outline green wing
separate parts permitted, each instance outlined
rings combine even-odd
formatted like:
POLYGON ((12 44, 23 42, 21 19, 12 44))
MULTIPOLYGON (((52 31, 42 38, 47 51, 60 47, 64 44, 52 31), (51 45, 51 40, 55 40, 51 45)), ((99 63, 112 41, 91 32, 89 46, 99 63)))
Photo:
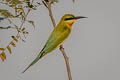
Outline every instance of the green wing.
POLYGON ((68 35, 70 34, 71 30, 67 26, 63 26, 62 27, 61 26, 57 28, 57 27, 53 30, 53 32, 52 32, 45 45, 45 47, 43 49, 41 53, 43 53, 44 55, 47 54, 48 52, 50 52, 55 49, 56 47, 59 46, 61 43, 63 43, 65 39, 68 37, 68 35), (44 53, 43 52, 44 52, 44 53))

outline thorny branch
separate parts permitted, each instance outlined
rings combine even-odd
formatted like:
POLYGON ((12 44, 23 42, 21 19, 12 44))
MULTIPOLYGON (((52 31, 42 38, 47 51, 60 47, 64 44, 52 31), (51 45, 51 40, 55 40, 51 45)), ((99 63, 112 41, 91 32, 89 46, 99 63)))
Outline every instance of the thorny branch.
MULTIPOLYGON (((62 54, 64 57, 66 64, 67 71, 69 80, 72 80, 71 72, 69 63, 69 59, 66 54, 64 50, 63 45, 61 45, 60 48, 60 50, 62 54)), ((51 4, 56 0, 47 1, 49 0, 44 0, 43 3, 45 5, 49 12, 49 15, 53 24, 54 29, 56 26, 55 20, 52 13, 51 6, 51 4)))

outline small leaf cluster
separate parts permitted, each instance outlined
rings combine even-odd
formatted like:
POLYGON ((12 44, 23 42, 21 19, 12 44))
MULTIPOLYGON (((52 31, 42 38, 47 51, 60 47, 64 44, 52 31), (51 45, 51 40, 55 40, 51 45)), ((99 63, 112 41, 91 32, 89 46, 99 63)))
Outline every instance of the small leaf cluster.
MULTIPOLYGON (((8 23, 8 26, 4 26, 0 25, 0 30, 7 29, 15 29, 16 32, 17 30, 17 35, 16 33, 14 37, 13 34, 11 37, 12 39, 6 47, 2 48, 0 48, 0 57, 2 60, 2 61, 6 60, 6 54, 5 50, 9 51, 7 52, 11 54, 12 52, 12 48, 10 47, 16 47, 16 43, 20 40, 23 40, 21 41, 25 42, 26 35, 29 33, 26 29, 26 26, 22 25, 25 24, 27 22, 32 25, 35 30, 35 25, 33 20, 28 20, 27 17, 30 11, 34 10, 33 1, 27 0, 0 0, 0 4, 7 6, 8 6, 8 9, 0 9, 0 23, 5 21, 5 19, 8 23), (14 20, 19 20, 20 24, 21 25, 17 25, 15 22, 14 24, 14 20), (23 37, 20 37, 23 35, 24 36, 24 40, 23 37), (12 9, 10 12, 9 8, 12 9)), ((38 5, 41 5, 39 4, 41 3, 37 2, 38 5)))
POLYGON ((3 62, 6 58, 5 50, 7 49, 10 54, 12 53, 11 47, 16 47, 15 42, 18 42, 18 37, 12 36, 11 35, 12 41, 9 43, 10 44, 5 47, 7 48, 0 48, 1 52, 0 54, 0 58, 1 58, 3 62))

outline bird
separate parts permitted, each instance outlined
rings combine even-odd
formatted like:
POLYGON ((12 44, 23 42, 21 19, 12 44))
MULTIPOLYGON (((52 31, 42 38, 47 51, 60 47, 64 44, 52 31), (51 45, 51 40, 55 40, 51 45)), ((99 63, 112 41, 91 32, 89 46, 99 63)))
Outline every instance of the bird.
POLYGON ((38 60, 42 58, 44 56, 52 51, 56 48, 63 44, 63 43, 68 37, 71 32, 72 28, 72 24, 76 22, 76 20, 86 18, 88 17, 80 16, 75 16, 72 14, 65 14, 61 19, 59 23, 54 29, 51 33, 46 43, 43 48, 39 53, 37 57, 33 60, 31 64, 29 64, 27 68, 21 73, 23 73, 27 70, 33 65, 37 62, 38 62, 38 60))

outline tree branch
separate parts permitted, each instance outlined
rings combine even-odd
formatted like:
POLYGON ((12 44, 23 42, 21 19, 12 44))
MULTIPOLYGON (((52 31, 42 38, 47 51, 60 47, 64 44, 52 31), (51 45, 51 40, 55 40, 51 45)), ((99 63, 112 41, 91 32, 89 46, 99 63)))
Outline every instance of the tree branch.
MULTIPOLYGON (((66 68, 67 68, 68 78, 69 78, 69 80, 72 80, 72 76, 71 76, 71 70, 70 71, 69 58, 67 56, 64 50, 63 45, 60 45, 60 50, 62 54, 63 55, 66 63, 66 68)), ((44 4, 48 10, 49 12, 49 15, 53 24, 54 29, 56 26, 55 20, 52 13, 52 14, 51 5, 56 0, 46 1, 46 0, 44 0, 44 4), (45 5, 45 4, 47 4, 45 5), (46 5, 47 5, 47 6, 46 5)))
POLYGON ((69 59, 64 50, 63 45, 60 45, 60 50, 62 53, 62 54, 64 57, 66 64, 68 76, 69 80, 72 80, 71 72, 69 63, 69 59))
POLYGON ((51 8, 51 4, 47 2, 48 4, 49 15, 51 18, 51 20, 55 29, 56 26, 55 19, 54 19, 51 8))

